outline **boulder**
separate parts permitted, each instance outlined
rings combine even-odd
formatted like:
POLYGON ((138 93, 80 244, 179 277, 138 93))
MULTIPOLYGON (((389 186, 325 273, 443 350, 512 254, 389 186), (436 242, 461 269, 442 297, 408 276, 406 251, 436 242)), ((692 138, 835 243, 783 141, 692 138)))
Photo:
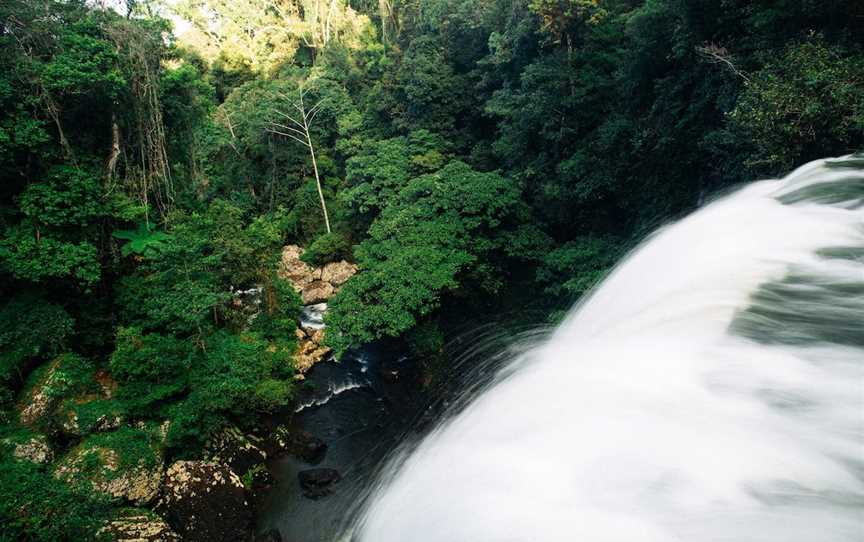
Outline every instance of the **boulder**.
POLYGON ((254 494, 260 495, 264 491, 272 487, 275 482, 275 479, 271 472, 267 469, 266 465, 262 463, 251 469, 247 474, 250 478, 249 485, 254 494))
POLYGON ((331 283, 321 280, 316 280, 305 285, 301 291, 301 298, 304 305, 311 305, 326 302, 335 292, 335 288, 331 283))
POLYGON ((30 389, 24 395, 26 399, 22 403, 19 419, 22 424, 32 427, 38 426, 53 433, 58 431, 69 437, 79 438, 93 432, 114 430, 122 424, 121 410, 118 404, 112 397, 118 385, 106 371, 95 371, 88 361, 72 354, 64 354, 55 359, 36 380, 30 389))
POLYGON ((62 403, 55 412, 55 419, 61 433, 70 437, 81 437, 94 432, 105 432, 112 431, 120 427, 123 422, 123 415, 118 403, 92 394, 73 398, 62 403))
POLYGON ((282 252, 281 259, 277 273, 280 277, 288 281, 292 284, 296 291, 300 292, 306 285, 316 280, 314 274, 315 270, 310 266, 301 260, 300 257, 303 253, 303 249, 296 245, 288 245, 283 248, 282 252))
POLYGON ((324 329, 316 329, 306 332, 309 341, 315 344, 320 346, 324 344, 324 336, 325 332, 324 329))
POLYGON ((56 404, 58 400, 56 389, 62 384, 63 379, 59 369, 64 358, 60 356, 53 361, 44 373, 26 394, 26 398, 22 404, 19 414, 19 420, 22 425, 33 426, 46 417, 56 404))
POLYGON ((321 273, 321 280, 328 282, 335 287, 341 286, 356 273, 358 269, 357 266, 346 261, 342 260, 343 261, 329 263, 324 266, 321 273))
MULTIPOLYGON (((316 342, 304 333, 301 339, 298 333, 298 345, 293 357, 295 369, 301 374, 304 374, 315 364, 325 360, 330 353, 331 349, 316 342)), ((323 341, 323 335, 317 335, 318 339, 323 341)))
POLYGON ((332 486, 340 480, 341 476, 337 470, 330 468, 314 468, 298 472, 298 479, 304 496, 313 499, 318 499, 326 496, 332 494, 332 486))
POLYGON ((111 433, 92 435, 85 439, 60 460, 54 472, 55 477, 74 483, 89 483, 93 490, 115 498, 120 498, 137 505, 149 504, 158 494, 164 473, 163 456, 158 436, 152 432, 128 427, 111 433))
POLYGON ((270 440, 275 450, 279 452, 287 453, 311 464, 317 464, 324 458, 327 448, 327 444, 321 439, 304 430, 292 430, 289 426, 281 425, 275 429, 270 440))
POLYGON ((163 512, 168 522, 186 541, 217 542, 233 542, 247 539, 252 525, 252 513, 242 481, 227 465, 210 461, 177 461, 169 467, 157 509, 163 512))
POLYGON ((25 440, 14 443, 7 443, 12 445, 12 455, 16 458, 38 464, 47 464, 54 460, 54 453, 46 437, 42 435, 35 435, 25 440))
POLYGON ((117 542, 181 542, 181 538, 161 517, 143 510, 135 510, 123 516, 110 521, 99 531, 99 539, 103 538, 117 542))

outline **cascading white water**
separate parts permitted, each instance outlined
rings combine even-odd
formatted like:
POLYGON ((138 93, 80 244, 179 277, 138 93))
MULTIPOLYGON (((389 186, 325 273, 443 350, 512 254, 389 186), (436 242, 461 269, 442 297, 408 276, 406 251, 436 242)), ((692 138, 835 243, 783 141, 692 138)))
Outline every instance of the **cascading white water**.
POLYGON ((657 232, 618 267, 545 343, 512 361, 489 388, 427 437, 404 461, 395 461, 365 509, 352 536, 364 542, 603 541, 771 542, 864 541, 864 161, 860 156, 808 164, 784 179, 754 183, 657 232))

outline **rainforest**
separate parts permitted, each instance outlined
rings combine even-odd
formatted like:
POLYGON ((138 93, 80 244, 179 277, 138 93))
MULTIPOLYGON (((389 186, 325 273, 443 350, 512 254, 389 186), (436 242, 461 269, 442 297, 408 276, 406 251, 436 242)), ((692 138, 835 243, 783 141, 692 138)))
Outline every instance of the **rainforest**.
POLYGON ((851 0, 1 0, 0 22, 0 541, 96 540, 309 542, 364 541, 854 541, 864 537, 864 395, 864 215, 864 2, 851 0))

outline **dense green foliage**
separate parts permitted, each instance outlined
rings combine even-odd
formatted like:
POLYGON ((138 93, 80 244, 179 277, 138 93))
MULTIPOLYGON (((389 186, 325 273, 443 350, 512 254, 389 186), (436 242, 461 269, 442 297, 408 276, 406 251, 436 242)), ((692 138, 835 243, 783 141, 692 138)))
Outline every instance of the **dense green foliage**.
POLYGON ((110 507, 106 501, 90 494, 85 488, 80 488, 57 482, 52 475, 40 467, 27 462, 3 458, 0 462, 0 516, 3 520, 3 526, 0 532, 0 542, 26 541, 53 542, 63 540, 92 540, 105 519, 110 517, 110 507))
MULTIPOLYGON (((129 1, 123 15, 79 0, 11 0, 0 4, 0 417, 4 433, 43 432, 62 454, 101 440, 134 453, 142 437, 131 428, 167 426, 165 457, 196 456, 209 435, 227 424, 246 425, 289 404, 293 394, 293 353, 300 298, 275 272, 283 244, 306 246, 305 261, 317 266, 348 258, 361 269, 332 300, 326 340, 338 352, 360 343, 395 337, 420 354, 439 352, 451 325, 491 310, 538 308, 552 315, 591 288, 630 246, 658 224, 693 208, 716 191, 757 176, 780 174, 811 159, 859 150, 864 146, 864 7, 859 1, 639 0, 398 0, 387 2, 280 0, 129 1), (309 130, 288 118, 303 95, 309 130), (23 409, 41 392, 45 413, 23 416, 23 409), (177 37, 165 15, 173 12, 191 28, 177 37), (325 231, 321 198, 326 202, 332 232, 325 231), (122 421, 105 434, 105 419, 122 421)), ((5 448, 0 471, 0 539, 85 540, 108 511, 104 502, 52 478, 48 469, 10 458, 5 448)))
POLYGON ((389 202, 368 230, 369 238, 363 241, 355 251, 362 273, 346 285, 333 300, 333 315, 329 321, 335 330, 329 339, 339 352, 352 344, 365 343, 384 336, 397 336, 409 330, 439 307, 443 296, 462 287, 491 295, 501 290, 506 272, 502 262, 508 256, 517 257, 508 250, 512 237, 520 234, 519 227, 528 219, 528 208, 520 201, 518 189, 498 174, 476 172, 463 162, 451 162, 437 172, 413 178, 397 193, 388 198, 389 202))

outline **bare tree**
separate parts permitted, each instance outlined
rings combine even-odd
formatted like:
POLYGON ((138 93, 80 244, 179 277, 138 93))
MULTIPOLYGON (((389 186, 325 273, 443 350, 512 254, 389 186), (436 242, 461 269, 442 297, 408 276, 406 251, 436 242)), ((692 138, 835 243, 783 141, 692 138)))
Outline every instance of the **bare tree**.
POLYGON ((695 48, 697 53, 708 62, 712 64, 717 64, 724 65, 732 71, 736 75, 743 79, 745 83, 749 83, 749 77, 735 66, 734 59, 727 49, 714 43, 707 43, 695 48))
POLYGON ((307 148, 310 152, 317 189, 324 218, 327 233, 331 232, 328 214, 320 180, 314 148, 310 133, 310 127, 326 99, 319 100, 313 107, 306 109, 304 97, 308 89, 300 85, 299 97, 296 101, 281 93, 279 95, 295 109, 297 113, 291 114, 274 108, 273 112, 291 124, 284 124, 272 120, 267 128, 269 132, 290 138, 307 148))

